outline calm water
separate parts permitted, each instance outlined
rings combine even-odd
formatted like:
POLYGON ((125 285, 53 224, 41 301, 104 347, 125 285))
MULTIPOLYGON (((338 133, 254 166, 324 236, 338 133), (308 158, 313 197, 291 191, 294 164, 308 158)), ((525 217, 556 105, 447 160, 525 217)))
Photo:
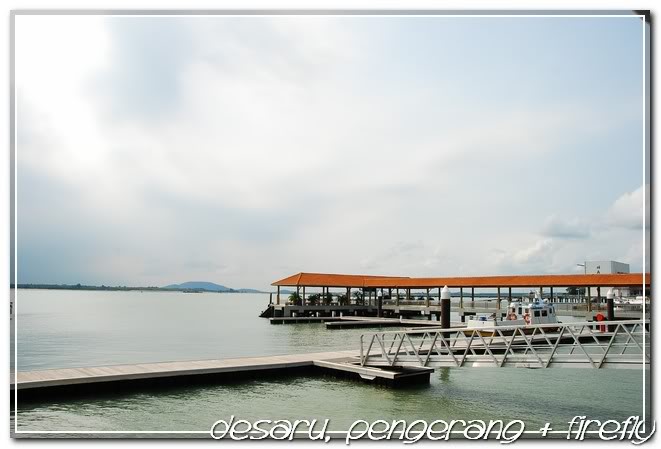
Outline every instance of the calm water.
MULTIPOLYGON (((154 431, 158 430, 207 431, 215 420, 232 416, 248 419, 329 419, 332 430, 344 430, 355 420, 434 419, 523 419, 529 429, 550 422, 561 428, 575 415, 586 415, 590 418, 622 420, 629 416, 642 414, 642 370, 591 370, 557 369, 547 370, 463 368, 436 370, 428 386, 395 390, 331 377, 299 377, 248 381, 236 384, 181 388, 141 394, 24 404, 17 405, 19 430, 154 431)), ((327 331, 321 324, 273 325, 257 316, 268 302, 268 295, 234 294, 193 294, 154 292, 107 292, 20 290, 18 296, 18 368, 24 370, 178 360, 188 360, 358 348, 358 335, 370 331, 365 329, 327 331)))

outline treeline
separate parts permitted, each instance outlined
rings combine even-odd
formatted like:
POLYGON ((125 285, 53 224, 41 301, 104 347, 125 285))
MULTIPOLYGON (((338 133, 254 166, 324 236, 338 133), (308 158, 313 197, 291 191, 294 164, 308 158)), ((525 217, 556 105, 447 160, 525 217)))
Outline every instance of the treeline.
MULTIPOLYGON (((18 283, 18 289, 41 289, 64 290, 97 290, 120 291, 145 290, 174 290, 172 289, 165 289, 153 286, 147 287, 117 286, 98 286, 78 284, 73 285, 67 284, 22 284, 18 283)), ((15 284, 11 284, 10 287, 15 289, 15 284)))
MULTIPOLYGON (((22 284, 18 283, 18 289, 39 289, 62 290, 81 290, 104 291, 177 291, 189 293, 200 293, 204 292, 221 293, 264 293, 257 290, 249 289, 229 289, 221 291, 211 290, 200 288, 168 288, 152 286, 146 287, 124 286, 100 286, 77 284, 73 285, 67 284, 22 284)), ((15 289, 15 284, 11 284, 10 287, 15 289)))

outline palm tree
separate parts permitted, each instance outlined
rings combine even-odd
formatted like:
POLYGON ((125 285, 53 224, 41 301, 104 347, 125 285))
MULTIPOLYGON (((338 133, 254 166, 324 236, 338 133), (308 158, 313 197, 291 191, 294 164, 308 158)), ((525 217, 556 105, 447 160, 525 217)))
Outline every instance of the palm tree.
POLYGON ((300 295, 298 293, 294 292, 289 295, 288 300, 290 304, 299 306, 302 305, 302 299, 300 295))

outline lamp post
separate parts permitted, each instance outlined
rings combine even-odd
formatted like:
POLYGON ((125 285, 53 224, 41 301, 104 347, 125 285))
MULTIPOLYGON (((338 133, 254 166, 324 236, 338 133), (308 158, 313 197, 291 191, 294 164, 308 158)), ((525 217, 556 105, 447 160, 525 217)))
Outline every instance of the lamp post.
MULTIPOLYGON (((584 268, 584 274, 587 274, 587 263, 585 262, 582 264, 577 264, 575 265, 580 266, 584 268)), ((578 289, 578 293, 579 299, 581 298, 580 289, 579 287, 578 289)), ((588 300, 589 302, 589 297, 588 300)))

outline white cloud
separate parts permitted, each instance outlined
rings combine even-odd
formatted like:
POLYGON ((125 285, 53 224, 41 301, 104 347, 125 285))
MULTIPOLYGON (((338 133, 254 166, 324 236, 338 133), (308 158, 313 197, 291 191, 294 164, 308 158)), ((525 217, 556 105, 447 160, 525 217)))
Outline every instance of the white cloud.
POLYGON ((563 238, 587 238, 590 234, 590 225, 588 221, 576 217, 570 218, 559 217, 556 215, 550 215, 545 221, 542 230, 543 234, 550 237, 563 238))
POLYGON ((492 263, 498 273, 537 273, 554 272, 556 265, 554 261, 558 247, 557 243, 553 239, 545 238, 541 238, 528 245, 516 247, 509 250, 496 249, 491 251, 492 263))
POLYGON ((645 184, 634 191, 625 193, 614 202, 608 211, 606 216, 608 224, 614 226, 637 230, 643 228, 643 223, 645 228, 649 228, 650 224, 650 199, 649 184, 645 184), (645 216, 643 221, 643 214, 645 216))

